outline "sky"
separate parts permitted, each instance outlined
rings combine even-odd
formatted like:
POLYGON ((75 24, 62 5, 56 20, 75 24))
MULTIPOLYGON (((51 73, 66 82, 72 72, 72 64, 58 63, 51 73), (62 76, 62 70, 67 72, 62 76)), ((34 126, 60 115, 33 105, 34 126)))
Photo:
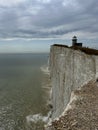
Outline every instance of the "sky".
POLYGON ((71 45, 71 40, 74 35, 76 35, 78 39, 78 42, 83 42, 85 47, 86 46, 96 48, 98 48, 98 0, 0 0, 0 53, 11 52, 28 52, 32 53, 39 52, 49 52, 50 46, 51 45, 56 43, 63 44, 71 45))

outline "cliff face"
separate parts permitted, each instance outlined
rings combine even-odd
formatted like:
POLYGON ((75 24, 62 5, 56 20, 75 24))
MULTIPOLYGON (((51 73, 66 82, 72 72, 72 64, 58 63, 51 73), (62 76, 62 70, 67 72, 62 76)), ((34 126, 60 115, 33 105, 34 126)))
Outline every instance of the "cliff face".
POLYGON ((71 49, 71 48, 56 46, 51 46, 50 57, 50 73, 52 89, 52 96, 53 112, 52 119, 54 119, 60 116, 63 112, 70 100, 71 92, 80 88, 85 84, 89 82, 89 81, 93 79, 94 81, 98 76, 98 56, 90 55, 88 55, 80 51, 71 49))

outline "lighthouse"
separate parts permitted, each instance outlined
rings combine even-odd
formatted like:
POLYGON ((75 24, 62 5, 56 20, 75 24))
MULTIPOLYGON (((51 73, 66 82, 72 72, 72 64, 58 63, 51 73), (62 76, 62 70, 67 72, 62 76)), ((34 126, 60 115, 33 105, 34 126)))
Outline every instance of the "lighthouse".
POLYGON ((77 43, 77 37, 75 35, 72 39, 72 46, 77 46, 82 47, 82 43, 77 43))
POLYGON ((72 39, 72 46, 76 46, 77 44, 77 37, 75 35, 72 39))

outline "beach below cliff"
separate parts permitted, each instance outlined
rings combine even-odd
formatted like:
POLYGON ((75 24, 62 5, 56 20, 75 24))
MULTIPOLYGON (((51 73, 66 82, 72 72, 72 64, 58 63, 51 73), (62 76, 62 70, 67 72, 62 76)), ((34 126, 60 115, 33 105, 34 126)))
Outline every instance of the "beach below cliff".
POLYGON ((61 116, 54 120, 50 126, 49 125, 48 130, 98 130, 98 82, 92 81, 90 81, 90 82, 82 87, 80 88, 82 89, 74 90, 76 91, 72 92, 71 99, 65 110, 62 114, 61 116))

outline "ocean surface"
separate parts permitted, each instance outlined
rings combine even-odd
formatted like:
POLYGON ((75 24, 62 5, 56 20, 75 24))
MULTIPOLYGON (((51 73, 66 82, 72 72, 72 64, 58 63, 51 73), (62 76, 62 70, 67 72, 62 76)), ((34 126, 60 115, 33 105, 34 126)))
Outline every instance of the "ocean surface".
POLYGON ((0 54, 0 130, 27 130, 31 129, 33 130, 33 128, 30 128, 29 124, 27 124, 28 122, 26 117, 30 115, 35 115, 33 114, 42 113, 44 116, 47 112, 46 103, 46 94, 42 87, 44 83, 44 81, 46 74, 43 73, 40 68, 44 65, 46 65, 48 60, 48 54, 0 54))

